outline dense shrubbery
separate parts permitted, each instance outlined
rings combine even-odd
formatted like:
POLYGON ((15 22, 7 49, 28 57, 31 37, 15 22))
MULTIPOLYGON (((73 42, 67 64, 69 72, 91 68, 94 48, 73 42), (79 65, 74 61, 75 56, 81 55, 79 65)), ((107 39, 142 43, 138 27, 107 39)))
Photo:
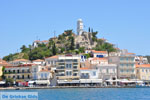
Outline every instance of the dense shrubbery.
MULTIPOLYGON (((33 49, 31 45, 28 46, 28 47, 24 45, 20 48, 21 50, 21 52, 19 53, 9 54, 9 55, 4 57, 3 59, 7 61, 11 61, 17 59, 22 59, 20 58, 32 60, 39 59, 44 59, 46 57, 52 56, 58 54, 63 54, 68 53, 75 54, 84 53, 85 49, 85 47, 75 47, 75 42, 74 38, 75 34, 71 31, 73 30, 66 30, 65 32, 58 36, 58 38, 54 39, 50 39, 48 44, 47 45, 43 44, 39 44, 38 47, 34 48, 33 49)), ((115 50, 112 44, 105 42, 101 39, 98 39, 96 35, 99 33, 97 32, 93 32, 91 33, 92 35, 92 40, 97 43, 96 47, 92 49, 99 50, 105 50, 109 52, 111 52, 115 51, 115 50)), ((88 57, 89 57, 89 55, 85 55, 88 57)))

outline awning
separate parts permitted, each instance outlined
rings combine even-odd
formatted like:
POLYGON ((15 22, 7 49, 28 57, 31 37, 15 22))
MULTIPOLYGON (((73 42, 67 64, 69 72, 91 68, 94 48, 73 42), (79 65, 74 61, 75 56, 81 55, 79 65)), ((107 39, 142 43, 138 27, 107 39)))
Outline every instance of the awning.
POLYGON ((35 80, 36 84, 50 84, 50 81, 48 80, 36 80, 36 82, 35 80))
POLYGON ((120 82, 122 80, 115 79, 117 80, 108 79, 110 80, 104 80, 107 82, 120 82))
POLYGON ((137 83, 135 81, 131 81, 126 79, 120 80, 121 83, 137 83))
POLYGON ((80 79, 80 83, 102 83, 102 79, 80 79))
POLYGON ((32 84, 36 81, 30 81, 27 83, 32 84))
POLYGON ((78 80, 57 80, 58 84, 62 84, 73 83, 80 83, 80 81, 78 80))
POLYGON ((0 81, 0 84, 5 84, 7 82, 4 81, 0 81))

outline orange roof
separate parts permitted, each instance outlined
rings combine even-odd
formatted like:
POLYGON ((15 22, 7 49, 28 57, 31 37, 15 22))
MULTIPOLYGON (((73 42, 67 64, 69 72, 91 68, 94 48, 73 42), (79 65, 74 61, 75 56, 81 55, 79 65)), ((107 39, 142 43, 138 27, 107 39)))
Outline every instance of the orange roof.
POLYGON ((105 58, 99 58, 95 57, 91 60, 103 60, 107 61, 109 59, 105 58))
POLYGON ((44 41, 40 41, 43 42, 50 42, 47 40, 42 40, 44 41))
POLYGON ((134 53, 128 53, 126 54, 132 55, 136 54, 134 53))
POLYGON ((79 69, 81 70, 89 70, 91 68, 85 67, 81 68, 79 69))
POLYGON ((32 65, 36 65, 34 64, 21 64, 23 65, 13 66, 5 66, 5 68, 9 68, 20 67, 31 67, 32 65))
POLYGON ((33 62, 41 62, 45 60, 40 59, 36 59, 38 60, 33 60, 33 62))
POLYGON ((59 57, 57 56, 50 56, 52 57, 48 57, 46 58, 51 58, 55 59, 59 57))
POLYGON ((9 64, 4 60, 0 59, 0 65, 3 66, 11 66, 11 64, 9 64))
POLYGON ((143 67, 150 67, 150 64, 144 64, 140 65, 136 65, 136 68, 143 67))
POLYGON ((92 50, 93 53, 102 53, 107 54, 107 51, 98 51, 92 50))
POLYGON ((30 61, 26 59, 15 59, 17 60, 13 60, 16 61, 30 61))

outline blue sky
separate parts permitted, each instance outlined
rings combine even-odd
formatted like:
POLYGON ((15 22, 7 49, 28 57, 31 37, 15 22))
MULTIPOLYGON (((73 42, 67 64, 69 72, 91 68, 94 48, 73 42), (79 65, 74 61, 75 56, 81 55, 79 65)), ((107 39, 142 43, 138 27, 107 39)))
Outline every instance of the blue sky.
POLYGON ((131 52, 133 52, 139 55, 150 55, 150 47, 149 45, 150 41, 149 36, 150 38, 150 0, 0 0, 0 58, 11 53, 16 53, 23 44, 28 45, 32 43, 37 37, 41 40, 46 40, 53 36, 54 29, 57 35, 63 33, 63 31, 69 29, 73 29, 76 33, 76 22, 78 18, 82 18, 85 26, 85 30, 88 30, 88 27, 92 27, 94 30, 99 32, 98 37, 101 38, 105 37, 109 41, 117 45, 122 49, 127 49, 131 52))

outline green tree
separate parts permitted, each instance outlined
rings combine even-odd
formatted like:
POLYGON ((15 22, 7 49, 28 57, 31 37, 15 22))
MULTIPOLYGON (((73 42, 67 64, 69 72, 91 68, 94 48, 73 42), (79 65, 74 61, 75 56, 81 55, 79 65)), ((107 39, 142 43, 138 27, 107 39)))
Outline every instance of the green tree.
POLYGON ((95 50, 103 51, 107 51, 108 53, 113 52, 117 51, 116 50, 113 46, 113 45, 109 43, 105 43, 101 45, 97 45, 95 49, 94 47, 95 50))
POLYGON ((57 51, 55 44, 54 42, 52 50, 53 55, 56 55, 57 51))
POLYGON ((70 50, 74 50, 74 45, 75 47, 74 41, 74 37, 71 37, 71 41, 70 50))
POLYGON ((80 47, 79 50, 80 53, 84 53, 85 51, 85 47, 80 47))
POLYGON ((96 35, 98 34, 97 30, 96 32, 92 32, 92 39, 93 41, 97 41, 97 36, 96 35))
POLYGON ((6 84, 9 86, 13 86, 14 80, 11 78, 7 78, 6 80, 6 84))
POLYGON ((30 49, 28 48, 24 45, 20 48, 22 53, 28 53, 30 49))

